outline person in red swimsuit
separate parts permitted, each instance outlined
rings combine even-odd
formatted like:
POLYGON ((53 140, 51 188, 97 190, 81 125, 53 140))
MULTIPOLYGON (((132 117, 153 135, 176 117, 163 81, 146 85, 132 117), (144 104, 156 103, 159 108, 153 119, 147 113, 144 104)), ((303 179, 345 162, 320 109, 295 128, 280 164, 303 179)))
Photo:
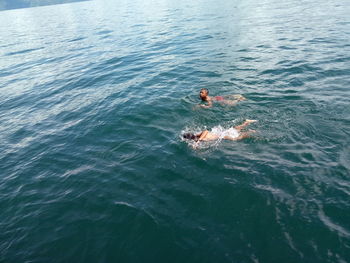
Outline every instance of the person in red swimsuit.
POLYGON ((217 96, 213 97, 213 98, 209 96, 209 90, 205 88, 202 88, 200 91, 199 96, 202 101, 206 102, 206 104, 201 104, 200 107, 204 108, 208 108, 212 107, 213 103, 213 101, 217 101, 222 104, 227 105, 233 106, 237 104, 239 101, 246 100, 246 99, 244 96, 240 95, 230 95, 226 98, 222 96, 217 96))

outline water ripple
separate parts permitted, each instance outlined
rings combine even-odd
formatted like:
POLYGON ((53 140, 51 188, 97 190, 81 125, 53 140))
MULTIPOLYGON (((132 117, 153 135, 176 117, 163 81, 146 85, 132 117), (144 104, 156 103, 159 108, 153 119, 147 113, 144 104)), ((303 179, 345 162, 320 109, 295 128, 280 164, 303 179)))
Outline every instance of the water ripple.
POLYGON ((167 3, 160 1, 143 3, 123 1, 116 3, 107 0, 1 12, 0 21, 1 45, 0 100, 0 207, 2 214, 0 221, 0 261, 9 262, 35 261, 178 262, 285 262, 345 262, 348 257, 350 192, 349 177, 349 78, 348 9, 345 3, 298 1, 279 2, 274 0, 235 2, 167 3), (182 131, 198 131, 218 125, 236 126, 246 118, 259 120, 253 127, 257 132, 254 138, 236 142, 224 141, 208 143, 196 150, 191 149, 181 138, 182 131), (234 106, 221 105, 215 102, 212 109, 197 109, 199 90, 203 87, 208 88, 212 97, 242 93, 248 99, 234 106))

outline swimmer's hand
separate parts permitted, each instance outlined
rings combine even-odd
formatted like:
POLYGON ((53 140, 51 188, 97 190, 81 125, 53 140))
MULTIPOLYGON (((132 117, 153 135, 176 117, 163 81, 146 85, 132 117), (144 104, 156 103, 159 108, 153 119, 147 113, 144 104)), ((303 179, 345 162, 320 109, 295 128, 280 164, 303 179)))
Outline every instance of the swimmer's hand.
POLYGON ((257 120, 247 119, 244 121, 247 123, 253 123, 257 122, 257 120))
POLYGON ((211 105, 199 104, 195 106, 196 109, 203 108, 210 108, 213 106, 211 105))
POLYGON ((193 110, 197 110, 203 108, 209 108, 212 106, 201 104, 199 104, 195 106, 194 105, 193 110))
POLYGON ((201 108, 211 108, 211 105, 204 105, 203 104, 199 105, 201 108))

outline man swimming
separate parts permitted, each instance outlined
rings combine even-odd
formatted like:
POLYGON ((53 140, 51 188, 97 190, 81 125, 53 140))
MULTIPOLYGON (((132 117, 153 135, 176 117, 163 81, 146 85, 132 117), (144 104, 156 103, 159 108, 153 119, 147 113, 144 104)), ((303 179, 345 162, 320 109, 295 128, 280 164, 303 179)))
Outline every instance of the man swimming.
POLYGON ((211 108, 213 104, 213 101, 217 101, 221 104, 233 106, 237 104, 239 101, 246 100, 246 99, 244 96, 240 95, 233 95, 221 96, 217 96, 213 97, 213 98, 209 96, 209 90, 205 88, 202 88, 200 91, 199 96, 201 100, 207 103, 206 105, 200 105, 200 107, 205 108, 211 108))
POLYGON ((243 129, 247 126, 252 123, 257 122, 256 120, 252 120, 246 119, 243 124, 227 129, 223 129, 219 126, 220 127, 214 127, 210 130, 212 131, 205 130, 197 134, 189 133, 182 134, 184 139, 193 140, 197 142, 197 144, 201 141, 212 141, 220 139, 232 140, 234 141, 239 140, 250 137, 251 133, 256 132, 253 130, 249 130, 245 132, 242 132, 242 128, 243 129))

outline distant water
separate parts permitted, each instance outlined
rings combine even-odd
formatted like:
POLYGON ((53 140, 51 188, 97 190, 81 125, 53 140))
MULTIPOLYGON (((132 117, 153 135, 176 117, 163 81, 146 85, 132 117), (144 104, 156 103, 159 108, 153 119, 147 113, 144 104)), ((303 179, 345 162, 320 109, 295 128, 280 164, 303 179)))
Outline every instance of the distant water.
POLYGON ((350 262, 350 6, 347 0, 331 1, 224 0, 176 1, 107 1, 95 1, 0 12, 0 262, 267 262, 350 262), (258 131, 254 138, 237 142, 220 141, 194 150, 180 139, 181 131, 194 131, 219 125, 226 127, 240 123, 247 118, 260 120, 251 127, 258 131), (233 107, 216 105, 213 109, 192 109, 198 102, 199 88, 209 88, 212 95, 242 94, 249 99, 233 107))

